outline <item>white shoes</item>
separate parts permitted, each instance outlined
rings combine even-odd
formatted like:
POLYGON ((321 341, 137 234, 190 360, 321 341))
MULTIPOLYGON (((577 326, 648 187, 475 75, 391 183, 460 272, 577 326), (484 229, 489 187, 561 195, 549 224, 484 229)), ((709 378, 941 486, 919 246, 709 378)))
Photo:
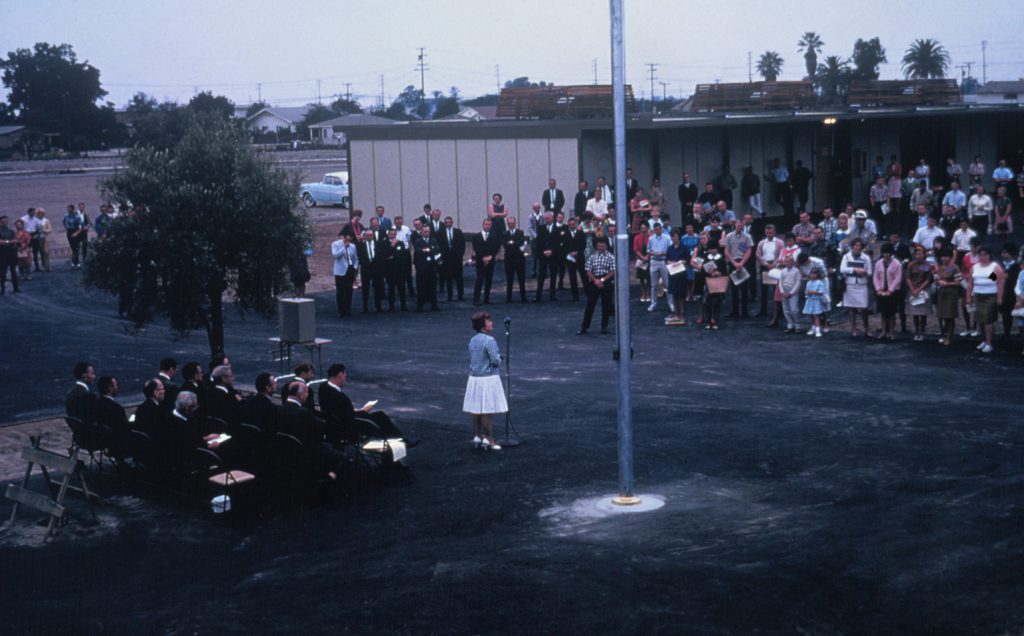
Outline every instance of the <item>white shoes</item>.
POLYGON ((984 349, 987 345, 988 344, 983 341, 975 348, 978 350, 983 351, 984 349))
POLYGON ((648 312, 652 312, 656 310, 657 306, 657 301, 652 301, 654 302, 651 302, 648 308, 648 312))
POLYGON ((474 436, 473 441, 474 446, 478 446, 483 442, 482 438, 478 436, 474 436))
POLYGON ((979 350, 983 353, 988 354, 993 352, 993 347, 983 342, 981 347, 979 347, 979 350))
POLYGON ((817 328, 812 326, 806 333, 806 335, 811 336, 812 336, 816 335, 817 331, 816 330, 817 328))

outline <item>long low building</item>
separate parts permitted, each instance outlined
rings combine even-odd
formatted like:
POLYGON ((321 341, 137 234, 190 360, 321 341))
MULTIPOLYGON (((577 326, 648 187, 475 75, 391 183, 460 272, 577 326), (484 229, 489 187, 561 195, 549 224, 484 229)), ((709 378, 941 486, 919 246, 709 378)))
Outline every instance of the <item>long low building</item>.
MULTIPOLYGON (((651 118, 633 117, 627 124, 627 162, 644 188, 658 177, 669 201, 668 210, 675 222, 680 218, 676 189, 685 170, 698 185, 715 178, 726 164, 739 182, 743 167, 749 166, 761 177, 768 215, 782 214, 766 177, 775 158, 792 167, 798 159, 815 174, 809 207, 866 202, 875 156, 899 156, 906 171, 924 158, 934 175, 945 175, 946 158, 953 156, 965 171, 975 155, 981 156, 987 167, 987 186, 998 159, 1007 159, 1016 174, 1024 162, 1024 105, 955 105, 950 106, 850 108, 732 113, 689 113, 651 118)), ((347 130, 353 206, 367 210, 382 204, 390 215, 416 216, 427 202, 455 218, 458 226, 475 231, 485 216, 491 194, 501 192, 509 209, 524 221, 552 176, 565 193, 569 206, 580 179, 593 183, 599 175, 614 183, 612 130, 610 120, 490 120, 418 122, 384 126, 364 126, 347 130)), ((737 191, 734 206, 737 211, 747 210, 737 191)))

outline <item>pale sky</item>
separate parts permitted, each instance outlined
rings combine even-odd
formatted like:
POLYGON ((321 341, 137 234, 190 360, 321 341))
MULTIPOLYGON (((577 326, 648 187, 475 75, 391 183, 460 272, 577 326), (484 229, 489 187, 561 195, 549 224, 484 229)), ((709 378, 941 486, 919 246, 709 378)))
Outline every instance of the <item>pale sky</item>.
MULTIPOLYGON (((120 107, 137 91, 185 103, 198 89, 225 95, 237 104, 251 103, 262 90, 263 100, 275 105, 301 105, 317 99, 317 79, 324 102, 349 89, 365 105, 373 105, 380 94, 380 74, 387 103, 408 84, 419 86, 418 47, 426 47, 426 92, 455 86, 467 97, 496 91, 496 65, 501 82, 519 76, 561 84, 594 82, 594 60, 599 82, 610 82, 609 4, 600 0, 357 0, 297 0, 272 2, 247 0, 0 0, 0 54, 41 41, 72 44, 79 57, 99 68, 108 99, 120 107)), ((981 80, 982 40, 987 40, 987 79, 1015 79, 1024 76, 1024 46, 1020 0, 935 0, 925 3, 887 0, 823 1, 775 0, 625 0, 627 78, 637 96, 651 93, 647 62, 657 63, 655 92, 689 96, 697 83, 747 80, 747 52, 777 51, 785 60, 781 80, 800 80, 806 71, 796 43, 804 31, 817 31, 826 44, 821 55, 850 55, 855 39, 879 36, 890 61, 881 68, 881 79, 901 79, 899 60, 914 38, 937 38, 952 56, 951 76, 960 77, 959 64, 973 62, 972 74, 981 80)))

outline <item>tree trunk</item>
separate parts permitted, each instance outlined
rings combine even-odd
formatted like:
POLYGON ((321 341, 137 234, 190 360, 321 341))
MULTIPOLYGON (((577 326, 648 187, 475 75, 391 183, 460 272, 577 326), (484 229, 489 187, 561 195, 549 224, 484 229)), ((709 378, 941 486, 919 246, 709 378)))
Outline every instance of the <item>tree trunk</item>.
POLYGON ((224 352, 224 334, 223 311, 223 290, 219 289, 210 289, 210 300, 209 310, 205 326, 207 333, 211 356, 212 357, 216 354, 224 352))
POLYGON ((807 72, 808 79, 813 80, 815 76, 817 64, 817 59, 816 54, 812 48, 805 53, 805 65, 807 72))

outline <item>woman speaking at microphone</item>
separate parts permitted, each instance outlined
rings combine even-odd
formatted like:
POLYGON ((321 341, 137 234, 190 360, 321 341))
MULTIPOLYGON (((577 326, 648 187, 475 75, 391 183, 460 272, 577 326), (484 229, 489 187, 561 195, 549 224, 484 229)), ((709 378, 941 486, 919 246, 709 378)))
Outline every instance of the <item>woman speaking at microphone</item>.
POLYGON ((493 329, 493 321, 487 312, 476 312, 471 318, 473 328, 476 333, 469 342, 470 365, 468 382, 464 399, 463 410, 471 415, 474 431, 474 444, 478 447, 499 451, 502 447, 495 442, 492 432, 492 414, 508 412, 508 408, 503 386, 500 377, 501 357, 497 342, 490 334, 493 329))

